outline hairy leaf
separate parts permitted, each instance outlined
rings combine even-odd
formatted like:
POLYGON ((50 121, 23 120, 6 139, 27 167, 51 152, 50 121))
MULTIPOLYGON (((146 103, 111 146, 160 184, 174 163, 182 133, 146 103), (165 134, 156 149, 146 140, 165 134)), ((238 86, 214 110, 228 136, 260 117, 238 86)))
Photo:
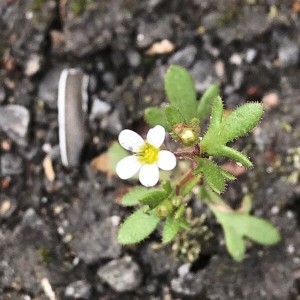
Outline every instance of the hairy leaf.
POLYGON ((177 107, 186 121, 189 122, 192 118, 197 117, 197 111, 196 92, 193 79, 186 69, 182 67, 173 65, 168 70, 165 77, 165 90, 168 98, 171 104, 177 107))
POLYGON ((225 187, 225 181, 221 170, 220 167, 210 160, 202 158, 200 158, 199 161, 199 167, 195 169, 196 173, 199 168, 202 171, 205 178, 210 187, 216 192, 218 193, 222 193, 224 191, 225 187))
POLYGON ((169 125, 172 126, 182 123, 185 123, 184 117, 183 117, 178 108, 173 105, 167 105, 164 109, 166 119, 169 125))
POLYGON ((158 205, 165 199, 167 194, 165 190, 161 189, 150 189, 147 193, 142 196, 139 201, 141 204, 148 205, 152 208, 156 207, 158 205))
POLYGON ((244 166, 248 168, 251 168, 253 165, 251 161, 242 153, 230 147, 223 145, 221 145, 217 150, 215 153, 216 154, 219 156, 222 156, 227 157, 242 164, 244 166))
POLYGON ((224 178, 231 181, 234 181, 236 178, 234 175, 229 172, 222 169, 221 168, 221 172, 224 178))
POLYGON ((151 126, 161 125, 162 126, 168 131, 172 130, 171 129, 171 128, 167 122, 164 112, 162 109, 155 107, 151 107, 146 109, 145 110, 145 119, 147 123, 151 126))
POLYGON ((212 104, 214 99, 220 94, 220 90, 219 86, 214 84, 215 85, 211 85, 205 92, 200 99, 199 103, 197 107, 197 116, 201 122, 208 116, 211 110, 212 104))
POLYGON ((165 222, 162 234, 162 242, 164 243, 168 243, 173 240, 176 235, 177 234, 181 227, 181 225, 180 221, 176 220, 175 220, 171 217, 167 217, 166 222, 165 222))
POLYGON ((261 118, 263 112, 263 108, 262 104, 256 103, 247 103, 235 109, 222 123, 220 129, 221 133, 220 140, 222 144, 226 144, 226 143, 243 135, 252 130, 257 124, 261 118))
POLYGON ((157 227, 160 220, 158 216, 146 213, 141 209, 135 212, 127 218, 121 226, 118 233, 118 242, 122 244, 134 244, 139 242, 143 240, 151 234, 157 227))
POLYGON ((149 193, 151 193, 151 189, 145 188, 147 187, 143 187, 137 186, 139 187, 136 187, 123 196, 121 200, 122 205, 127 206, 134 206, 138 204, 139 204, 139 200, 149 193))

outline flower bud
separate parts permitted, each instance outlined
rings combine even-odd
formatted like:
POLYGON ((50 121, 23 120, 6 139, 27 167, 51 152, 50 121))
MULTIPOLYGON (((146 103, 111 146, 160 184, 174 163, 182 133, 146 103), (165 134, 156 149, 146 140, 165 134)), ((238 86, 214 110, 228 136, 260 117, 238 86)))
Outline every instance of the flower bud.
POLYGON ((156 211, 158 216, 161 217, 166 217, 172 212, 174 208, 170 200, 169 199, 165 199, 161 204, 157 206, 156 211))
POLYGON ((181 123, 174 126, 173 125, 173 130, 175 137, 175 139, 179 140, 183 145, 187 146, 191 146, 197 143, 198 142, 199 134, 199 130, 200 132, 199 126, 196 120, 192 120, 192 122, 188 124, 181 123))

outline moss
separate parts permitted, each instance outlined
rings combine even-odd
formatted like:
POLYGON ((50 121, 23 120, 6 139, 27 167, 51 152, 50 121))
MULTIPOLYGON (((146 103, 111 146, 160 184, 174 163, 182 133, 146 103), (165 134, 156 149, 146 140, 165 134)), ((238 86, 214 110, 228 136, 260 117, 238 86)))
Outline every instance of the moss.
POLYGON ((43 263, 47 264, 50 263, 53 257, 52 253, 48 248, 44 247, 40 247, 38 250, 38 254, 39 260, 43 263))
POLYGON ((72 0, 70 4, 70 8, 73 14, 77 16, 78 16, 82 14, 86 9, 87 5, 89 1, 83 0, 72 0))

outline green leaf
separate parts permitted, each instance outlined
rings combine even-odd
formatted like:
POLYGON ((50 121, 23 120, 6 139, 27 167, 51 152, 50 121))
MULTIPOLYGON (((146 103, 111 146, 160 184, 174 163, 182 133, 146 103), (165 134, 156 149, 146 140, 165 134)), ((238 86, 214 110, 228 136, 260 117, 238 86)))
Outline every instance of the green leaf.
POLYGON ((162 234, 162 242, 164 243, 168 243, 173 240, 180 229, 181 227, 181 222, 177 220, 175 220, 171 217, 167 217, 166 222, 165 222, 162 234))
POLYGON ((235 229, 229 226, 223 226, 223 227, 225 238, 226 247, 229 253, 236 261, 240 261, 244 258, 245 252, 245 242, 241 236, 235 231, 235 229))
POLYGON ((224 178, 231 181, 234 181, 236 178, 234 175, 229 172, 224 170, 221 168, 220 170, 224 178))
POLYGON ((139 200, 151 192, 151 189, 149 189, 145 187, 139 187, 141 186, 137 187, 136 187, 130 191, 122 197, 121 202, 123 206, 134 206, 138 204, 139 204, 139 200))
POLYGON ((168 70, 165 77, 165 90, 170 103, 178 108, 187 122, 193 119, 191 118, 197 117, 197 111, 196 92, 193 79, 186 69, 182 68, 183 67, 172 65, 168 70))
POLYGON ((172 127, 175 125, 182 123, 185 123, 184 117, 183 117, 178 108, 173 105, 167 105, 164 109, 166 119, 169 125, 172 127))
POLYGON ((143 240, 151 234, 155 230, 158 225, 160 218, 155 215, 148 214, 143 211, 143 209, 139 209, 127 218, 121 226, 118 233, 118 242, 122 244, 134 244, 139 242, 143 240))
POLYGON ((221 133, 220 140, 222 144, 226 144, 226 143, 235 139, 245 134, 253 129, 257 124, 261 118, 263 113, 263 108, 262 104, 256 103, 247 103, 235 109, 229 116, 228 115, 222 123, 220 129, 221 133))
POLYGON ((161 189, 151 189, 145 194, 141 197, 139 201, 141 204, 148 205, 152 208, 156 207, 158 205, 165 199, 167 194, 165 190, 161 189))
POLYGON ((166 197, 170 196, 173 190, 172 191, 172 187, 169 180, 166 180, 162 182, 162 186, 166 193, 166 197))
POLYGON ((236 214, 233 221, 236 225, 236 229, 240 235, 245 236, 254 241, 260 244, 265 245, 272 245, 278 243, 280 240, 280 235, 278 230, 268 221, 264 219, 244 214, 245 215, 240 215, 236 214))
POLYGON ((161 125, 162 126, 168 131, 172 130, 171 129, 167 122, 164 112, 162 109, 155 107, 151 107, 146 109, 145 110, 145 119, 148 124, 153 127, 157 125, 161 125))
POLYGON ((220 94, 220 90, 219 86, 214 84, 215 85, 211 85, 205 92, 200 99, 199 103, 197 107, 197 115, 201 123, 207 116, 208 116, 211 110, 212 104, 214 99, 220 94))
POLYGON ((198 169, 202 171, 205 178, 210 187, 216 192, 218 193, 222 193, 224 191, 225 187, 225 181, 221 170, 219 166, 210 160, 208 159, 200 158, 199 161, 199 165, 195 170, 196 173, 198 169))
POLYGON ((251 161, 242 153, 230 147, 223 145, 222 145, 213 153, 216 155, 227 157, 242 164, 243 165, 248 168, 251 168, 253 165, 251 161))

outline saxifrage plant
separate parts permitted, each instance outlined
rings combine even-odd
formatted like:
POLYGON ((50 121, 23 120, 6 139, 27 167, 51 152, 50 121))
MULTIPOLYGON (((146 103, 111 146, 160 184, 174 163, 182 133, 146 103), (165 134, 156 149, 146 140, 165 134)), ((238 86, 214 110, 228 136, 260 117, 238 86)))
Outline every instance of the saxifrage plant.
MULTIPOLYGON (((244 197, 241 209, 233 210, 220 195, 225 191, 226 182, 235 180, 235 176, 221 168, 215 159, 219 157, 226 157, 247 168, 252 168, 252 163, 245 154, 231 147, 229 143, 251 131, 261 119, 263 112, 262 104, 253 102, 247 103, 238 107, 228 114, 224 114, 224 109, 218 86, 212 85, 198 101, 193 79, 186 69, 179 66, 171 66, 165 75, 165 89, 169 104, 162 108, 151 107, 145 110, 145 118, 151 127, 145 140, 132 130, 124 129, 119 136, 119 143, 132 154, 123 158, 116 164, 116 173, 123 179, 128 179, 138 173, 139 182, 143 185, 134 188, 123 197, 121 203, 125 206, 137 208, 121 225, 118 235, 118 241, 122 244, 135 244, 145 239, 162 223, 162 243, 170 243, 181 230, 190 230, 190 223, 187 218, 186 211, 192 198, 191 193, 195 186, 200 185, 200 191, 197 196, 198 200, 205 202, 211 210, 222 227, 224 232, 227 250, 234 259, 238 261, 242 260, 245 254, 245 238, 263 245, 271 245, 277 243, 280 239, 280 233, 269 221, 250 215, 251 207, 251 197, 244 197), (182 160, 188 162, 188 172, 179 178, 175 168, 178 160, 182 160), (176 144, 176 150, 167 149, 164 143, 166 131, 176 144), (159 181, 159 169, 170 171, 174 170, 169 179, 159 181), (210 114, 209 124, 206 130, 202 130, 203 123, 210 114)), ((116 147, 110 152, 117 152, 116 147)))

